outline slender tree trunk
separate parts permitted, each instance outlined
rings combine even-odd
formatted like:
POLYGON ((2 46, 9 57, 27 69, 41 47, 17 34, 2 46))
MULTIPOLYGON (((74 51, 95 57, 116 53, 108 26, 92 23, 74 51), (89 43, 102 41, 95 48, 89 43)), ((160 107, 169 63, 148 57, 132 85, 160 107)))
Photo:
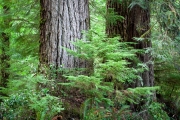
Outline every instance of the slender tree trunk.
POLYGON ((73 56, 68 54, 66 50, 63 47, 76 51, 76 47, 71 43, 74 42, 78 39, 85 39, 85 35, 84 37, 82 31, 87 31, 89 28, 90 21, 89 20, 89 13, 88 0, 50 0, 52 1, 46 0, 40 0, 41 9, 41 13, 40 34, 40 47, 39 51, 40 55, 40 66, 41 68, 49 66, 53 66, 57 69, 61 67, 66 68, 74 68, 79 67, 79 68, 83 67, 84 68, 89 64, 84 61, 74 57, 73 56))
POLYGON ((4 31, 2 32, 1 33, 1 53, 0 57, 1 65, 1 82, 0 82, 2 87, 7 87, 7 84, 9 76, 8 68, 10 67, 9 61, 10 57, 8 54, 9 50, 9 34, 6 32, 5 31, 5 29, 9 28, 10 20, 10 18, 8 18, 9 11, 9 7, 5 5, 4 7, 3 5, 4 15, 8 16, 6 17, 4 17, 4 21, 2 22, 4 22, 2 28, 4 31))
MULTIPOLYGON (((115 23, 107 22, 106 33, 110 36, 115 36, 120 35, 123 39, 123 41, 130 42, 134 42, 138 43, 134 45, 134 48, 137 49, 147 49, 152 47, 151 41, 149 40, 150 34, 150 12, 149 7, 148 0, 144 0, 144 8, 143 8, 138 5, 136 5, 131 8, 129 6, 132 1, 133 0, 123 0, 122 3, 117 2, 117 0, 107 0, 107 9, 113 9, 115 13, 119 15, 124 17, 124 20, 117 20, 115 23), (142 41, 137 41, 133 39, 135 37, 142 37, 145 39, 142 41)), ((137 80, 133 85, 133 87, 142 86, 153 86, 154 78, 153 66, 151 52, 147 52, 149 53, 139 54, 137 55, 140 61, 146 64, 148 68, 148 70, 146 70, 142 73, 140 73, 141 78, 142 76, 143 84, 141 84, 141 81, 137 80)))

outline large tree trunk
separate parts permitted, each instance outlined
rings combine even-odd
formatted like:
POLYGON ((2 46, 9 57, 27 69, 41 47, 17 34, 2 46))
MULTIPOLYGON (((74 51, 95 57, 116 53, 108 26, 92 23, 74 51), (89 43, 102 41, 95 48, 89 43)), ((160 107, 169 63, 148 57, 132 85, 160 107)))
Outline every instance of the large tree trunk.
MULTIPOLYGON (((40 36, 40 47, 39 51, 40 55, 40 68, 41 72, 46 74, 46 68, 44 71, 44 68, 48 67, 48 68, 52 66, 54 70, 55 69, 63 68, 67 69, 78 68, 88 68, 89 64, 87 61, 80 59, 68 54, 65 48, 75 51, 76 51, 76 47, 71 43, 74 42, 78 39, 86 40, 86 36, 84 36, 83 32, 87 31, 89 29, 90 25, 89 4, 89 0, 40 0, 41 10, 40 36)), ((57 78, 56 82, 65 82, 63 76, 62 78, 62 73, 55 72, 55 79, 57 78)), ((75 96, 71 99, 76 99, 78 93, 76 92, 79 92, 75 90, 71 91, 69 90, 68 89, 67 94, 72 94, 68 96, 75 96)), ((73 102, 70 107, 69 109, 68 107, 67 115, 68 113, 71 117, 71 111, 76 111, 73 109, 77 109, 74 104, 73 102)), ((62 95, 60 92, 64 90, 64 86, 59 86, 61 87, 56 88, 57 93, 55 94, 62 95)), ((68 100, 65 96, 66 102, 68 102, 69 97, 68 100)), ((78 113, 72 112, 76 115, 78 113)))
MULTIPOLYGON (((148 0, 144 0, 145 4, 144 8, 143 8, 138 5, 136 5, 131 8, 129 6, 132 1, 133 0, 123 0, 122 3, 117 2, 117 0, 107 0, 107 9, 113 9, 115 13, 119 15, 124 17, 124 20, 117 20, 115 23, 107 22, 106 33, 110 36, 115 36, 120 35, 123 39, 123 41, 130 42, 134 42, 138 43, 134 45, 134 48, 137 49, 147 49, 152 47, 151 41, 149 40, 150 34, 150 12, 149 7, 148 0), (133 39, 135 37, 142 37, 145 39, 142 41, 137 41, 133 39)), ((148 68, 148 70, 146 70, 142 73, 140 73, 141 78, 142 76, 143 84, 138 80, 134 83, 132 87, 143 86, 153 86, 154 79, 154 75, 153 68, 151 52, 147 52, 149 53, 139 54, 137 55, 140 61, 146 64, 148 68)))
POLYGON ((81 67, 85 68, 88 64, 84 61, 74 57, 73 56, 68 54, 66 50, 63 47, 76 51, 76 47, 71 43, 74 42, 78 39, 85 39, 82 32, 88 30, 90 22, 89 17, 89 13, 88 0, 40 0, 41 9, 41 13, 40 34, 40 62, 41 68, 46 67, 50 65, 55 67, 56 69, 61 67, 66 68, 77 68, 75 67, 81 68, 81 67))

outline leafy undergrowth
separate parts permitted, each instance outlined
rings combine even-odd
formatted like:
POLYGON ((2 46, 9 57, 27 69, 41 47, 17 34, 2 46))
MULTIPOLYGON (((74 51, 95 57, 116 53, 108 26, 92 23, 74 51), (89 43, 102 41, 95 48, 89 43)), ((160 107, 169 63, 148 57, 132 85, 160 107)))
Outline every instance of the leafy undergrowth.
POLYGON ((91 73, 87 75, 85 74, 63 74, 67 81, 58 83, 63 86, 67 89, 67 96, 64 100, 69 104, 66 104, 65 109, 70 112, 69 116, 78 113, 80 119, 87 120, 112 120, 119 119, 117 120, 126 119, 130 120, 139 119, 139 120, 143 119, 145 120, 149 118, 154 119, 168 119, 168 117, 163 110, 163 106, 160 105, 153 100, 154 93, 159 87, 145 87, 129 88, 123 87, 127 84, 133 83, 135 79, 136 80, 141 80, 137 73, 143 72, 146 68, 144 64, 139 64, 135 67, 129 67, 129 63, 128 60, 136 60, 136 53, 137 51, 132 48, 126 43, 119 42, 119 38, 108 38, 103 35, 95 35, 92 31, 91 35, 94 35, 94 38, 87 42, 83 41, 78 41, 73 44, 77 46, 77 52, 70 50, 66 49, 69 53, 75 56, 88 61, 93 61, 93 68, 86 71, 91 71, 91 73), (156 113, 162 111, 160 115, 156 113), (159 105, 158 108, 154 105, 159 105), (75 113, 70 113, 72 111, 75 113))

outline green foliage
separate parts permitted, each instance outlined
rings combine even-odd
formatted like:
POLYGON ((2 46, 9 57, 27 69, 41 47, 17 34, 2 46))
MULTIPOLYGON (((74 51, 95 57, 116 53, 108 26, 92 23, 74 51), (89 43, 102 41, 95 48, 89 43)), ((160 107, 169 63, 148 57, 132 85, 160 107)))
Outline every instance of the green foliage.
POLYGON ((160 94, 164 97, 158 98, 160 101, 160 102, 164 103, 168 101, 173 104, 170 106, 167 104, 168 113, 171 113, 176 115, 177 113, 174 113, 175 108, 178 113, 180 106, 177 104, 174 103, 178 103, 180 93, 179 92, 180 83, 179 79, 180 79, 179 73, 180 75, 179 68, 179 48, 175 46, 179 46, 179 43, 176 42, 171 40, 171 38, 166 34, 162 35, 158 35, 156 36, 154 42, 154 46, 155 54, 154 52, 155 60, 155 69, 156 77, 155 75, 156 80, 156 82, 155 80, 156 85, 160 86, 161 89, 160 89, 158 94, 160 94), (157 39, 156 37, 160 37, 157 39))
MULTIPOLYGON (((125 105, 123 107, 122 105, 120 109, 116 109, 115 107, 106 107, 106 108, 102 106, 94 106, 93 108, 89 108, 89 109, 82 111, 84 112, 83 115, 83 117, 84 115, 83 120, 109 120, 116 119, 120 120, 123 119, 127 119, 131 117, 132 117, 131 111, 129 110, 129 106, 125 105)), ((87 103, 90 101, 88 99, 88 102, 86 101, 83 103, 88 105, 91 103, 87 103)))
POLYGON ((158 100, 163 104, 165 104, 166 112, 169 114, 173 114, 173 116, 168 116, 172 119, 178 119, 180 106, 176 104, 179 100, 179 88, 180 84, 179 79, 180 78, 179 73, 179 60, 180 56, 179 43, 179 13, 180 10, 178 6, 180 5, 179 1, 177 0, 170 0, 166 1, 163 0, 159 1, 153 1, 152 4, 156 11, 153 11, 152 21, 153 22, 151 23, 156 25, 153 27, 151 39, 152 39, 154 48, 155 68, 155 77, 156 79, 155 84, 161 87, 158 93, 162 97, 158 97, 158 100))
POLYGON ((47 93, 46 94, 46 89, 42 89, 42 93, 40 92, 39 94, 35 93, 30 97, 30 100, 31 102, 29 106, 30 106, 30 109, 35 110, 36 114, 36 119, 38 120, 51 119, 54 115, 63 110, 60 99, 57 97, 51 95, 47 93))
POLYGON ((164 1, 166 0, 162 0, 160 1, 156 1, 152 2, 152 6, 155 8, 151 10, 155 10, 157 11, 152 13, 155 15, 156 19, 160 26, 158 27, 162 28, 161 31, 161 33, 166 32, 166 35, 167 33, 169 37, 173 40, 180 40, 179 38, 180 34, 180 26, 179 22, 180 23, 179 19, 180 17, 180 13, 179 15, 180 10, 179 6, 180 4, 178 0, 172 0, 164 1))
POLYGON ((29 56, 29 57, 22 59, 13 59, 14 63, 10 65, 12 66, 10 67, 11 73, 11 75, 8 83, 8 87, 6 88, 2 88, 1 92, 2 92, 8 95, 5 97, 1 96, 3 102, 1 103, 1 107, 3 115, 6 119, 16 120, 31 119, 42 120, 47 119, 51 119, 54 115, 63 110, 62 105, 61 99, 50 94, 51 90, 51 88, 45 86, 50 86, 54 83, 52 80, 48 80, 43 76, 37 74, 38 66, 38 61, 36 57, 33 57, 29 56))
POLYGON ((7 54, 15 56, 14 55, 14 54, 18 55, 18 58, 30 55, 36 55, 37 57, 38 49, 38 41, 39 37, 38 33, 39 13, 39 7, 38 0, 32 0, 24 2, 24 0, 13 0, 11 1, 1 0, 1 11, 3 11, 3 5, 5 5, 9 6, 9 12, 6 14, 5 14, 1 12, 0 13, 2 17, 0 18, 1 24, 0 23, 1 26, 0 31, 4 31, 10 35, 10 52, 7 54), (3 27, 2 21, 7 21, 8 19, 10 20, 10 24, 9 27, 3 27))
MULTIPOLYGON (((180 109, 179 103, 180 101, 180 80, 179 82, 180 76, 180 66, 179 62, 180 54, 179 44, 180 36, 180 24, 179 19, 180 17, 179 0, 161 0, 157 1, 153 0, 148 1, 142 0, 113 0, 113 2, 123 2, 123 4, 127 4, 130 9, 137 5, 146 10, 147 6, 151 1, 151 9, 152 13, 151 20, 153 26, 151 32, 151 40, 153 41, 153 45, 155 62, 155 73, 156 77, 155 84, 161 87, 148 87, 126 88, 136 80, 143 80, 137 75, 147 69, 147 66, 137 61, 136 57, 137 50, 135 50, 128 45, 131 43, 125 43, 119 42, 121 38, 108 38, 105 34, 105 27, 107 23, 113 24, 124 19, 123 17, 118 15, 111 8, 107 14, 105 5, 106 0, 90 0, 91 18, 91 29, 87 35, 88 36, 87 41, 78 41, 74 43, 78 49, 76 52, 67 50, 68 51, 75 56, 93 63, 93 66, 90 71, 89 75, 81 75, 82 71, 87 69, 81 69, 75 68, 70 71, 68 70, 50 68, 47 74, 49 74, 51 79, 56 79, 56 72, 63 72, 68 80, 68 83, 60 83, 72 88, 78 88, 81 93, 85 95, 86 99, 81 106, 82 119, 87 120, 93 120, 130 119, 143 119, 142 113, 149 113, 151 119, 158 120, 170 119, 166 114, 172 114, 177 116, 180 109), (151 99, 155 90, 157 90, 164 98, 158 98, 162 104, 155 102, 151 99), (133 113, 129 105, 134 104, 140 104, 146 101, 145 105, 142 105, 139 111, 133 113), (132 66, 130 61, 136 61, 138 66, 132 66), (167 113, 162 109, 167 109, 167 113), (170 106, 167 102, 171 102, 170 106)), ((6 54, 10 56, 10 61, 7 62, 11 65, 6 70, 10 73, 8 85, 8 88, 1 88, 1 92, 7 94, 7 96, 1 96, 2 102, 1 101, 0 111, 6 119, 14 120, 35 119, 39 120, 50 119, 57 113, 63 110, 60 97, 56 97, 51 94, 57 85, 53 80, 48 80, 44 77, 37 74, 38 68, 38 61, 39 17, 39 0, 0 0, 0 33, 5 32, 9 37, 10 46, 4 46, 1 37, 0 46, 6 48, 6 54), (8 13, 4 14, 3 10, 3 6, 7 6, 10 8, 8 13), (9 24, 4 24, 7 20, 9 24)), ((136 38, 138 41, 142 41, 142 38, 136 38)), ((5 66, 1 60, 1 67, 5 66)), ((2 55, 2 49, 0 49, 0 55, 2 55)))
MULTIPOLYGON (((4 32, 9 35, 9 41, 10 45, 6 47, 8 47, 8 52, 6 49, 5 54, 10 55, 10 61, 7 62, 11 65, 5 69, 10 73, 9 80, 7 88, 1 88, 1 96, 3 92, 4 93, 1 97, 1 113, 3 113, 4 118, 12 120, 36 119, 39 120, 50 119, 56 114, 62 110, 61 99, 50 94, 52 89, 49 86, 53 86, 54 82, 53 81, 49 81, 42 76, 37 74, 38 72, 38 64, 39 32, 39 0, 31 0, 27 1, 21 0, 10 0, 12 1, 4 0, 0 0, 1 3, 0 8, 0 32, 4 32), (10 10, 6 14, 2 11, 4 6, 8 6, 10 10), (8 21, 7 20, 11 23, 5 26, 4 21, 8 21), (45 87, 48 86, 49 89, 45 87), (3 95, 6 94, 6 96, 3 95)), ((2 55, 1 49, 3 44, 0 40, 0 55, 2 55)), ((4 65, 5 61, 0 61, 4 65)))
POLYGON ((143 0, 132 0, 131 5, 130 3, 129 7, 131 10, 134 6, 138 6, 144 9, 146 9, 150 6, 147 5, 149 5, 149 1, 143 0))
MULTIPOLYGON (((130 111, 129 104, 140 104, 143 102, 150 104, 153 100, 151 99, 158 87, 152 87, 134 88, 136 89, 131 88, 126 90, 126 86, 134 82, 134 80, 141 80, 141 78, 137 75, 147 69, 147 66, 141 63, 138 63, 136 57, 136 53, 140 51, 138 51, 129 46, 131 43, 119 42, 121 41, 119 37, 113 38, 109 38, 105 35, 103 25, 105 25, 104 18, 105 18, 103 13, 97 10, 100 14, 100 16, 94 17, 97 15, 91 16, 97 20, 92 19, 92 28, 87 35, 87 41, 83 41, 79 40, 73 44, 77 47, 77 51, 69 50, 65 48, 68 52, 76 57, 87 60, 92 62, 94 68, 90 68, 91 73, 88 75, 83 75, 79 74, 73 75, 64 75, 68 79, 68 83, 59 83, 69 87, 76 88, 80 89, 80 92, 86 96, 86 99, 83 104, 81 109, 83 114, 82 118, 86 120, 95 119, 100 119, 104 120, 113 119, 143 119, 141 113, 148 113, 148 106, 144 106, 138 110, 141 114, 130 111), (132 66, 129 61, 137 61, 137 66, 132 66)), ((113 15, 116 13, 112 13, 112 16, 116 18, 115 20, 113 17, 113 20, 117 21, 118 17, 113 15)), ((104 7, 101 5, 100 3, 100 7, 104 7)))
POLYGON ((35 118, 38 120, 51 119, 54 115, 63 110, 61 103, 61 100, 57 97, 53 96, 49 94, 49 90, 46 88, 41 88, 40 85, 42 86, 46 86, 44 85, 49 84, 49 81, 42 77, 43 76, 39 76, 25 75, 27 76, 23 79, 15 80, 11 80, 13 81, 9 82, 9 87, 3 89, 3 92, 7 93, 8 91, 8 97, 3 98, 3 102, 4 101, 1 105, 2 112, 4 113, 3 115, 6 119, 10 119, 14 120, 19 119, 26 119, 35 118))
POLYGON ((86 94, 86 100, 82 107, 83 115, 83 119, 102 119, 106 120, 115 118, 119 116, 123 116, 118 119, 130 117, 131 112, 129 112, 129 109, 123 109, 127 104, 126 102, 137 104, 141 101, 140 96, 147 96, 152 94, 157 88, 152 88, 150 87, 130 89, 124 90, 125 84, 134 82, 134 80, 140 79, 138 73, 143 71, 146 67, 141 65, 134 67, 130 67, 128 60, 136 60, 136 52, 132 47, 128 46, 128 43, 123 42, 119 42, 120 37, 112 38, 108 38, 100 32, 99 34, 92 31, 87 35, 91 35, 91 39, 88 41, 83 41, 79 40, 73 44, 77 46, 77 51, 73 51, 68 49, 66 49, 69 53, 75 56, 88 61, 93 61, 93 68, 91 68, 91 75, 64 75, 68 79, 68 83, 60 83, 61 85, 65 85, 74 88, 74 87, 80 89, 81 93, 86 94), (124 112, 128 114, 127 116, 124 116, 124 112), (111 109, 117 109, 115 112, 111 109), (103 107, 105 109, 99 109, 103 107), (98 116, 96 112, 96 111, 98 111, 98 116))
MULTIPOLYGON (((38 29, 39 15, 37 14, 39 10, 38 11, 39 7, 38 1, 34 0, 26 1, 26 2, 22 0, 10 0, 12 1, 6 0, 1 0, 0 11, 0 34, 1 36, 2 32, 6 34, 10 38, 6 42, 9 44, 5 44, 2 39, 2 35, 0 38, 0 58, 1 58, 5 55, 9 58, 5 60, 0 60, 1 63, 0 70, 4 70, 9 76, 9 80, 16 78, 20 72, 27 72, 22 70, 21 71, 21 66, 18 66, 20 62, 24 62, 30 56, 36 58, 32 60, 37 63, 38 55, 38 38, 39 40, 38 29), (7 13, 6 11, 5 13, 3 8, 6 6, 8 9, 7 13)), ((22 63, 23 67, 25 67, 23 63, 22 63)), ((1 75, 0 76, 3 76, 2 73, 0 73, 1 75)), ((1 81, 1 85, 2 83, 4 81, 1 81)))
POLYGON ((108 12, 107 13, 106 20, 108 25, 109 24, 113 25, 117 24, 117 21, 123 21, 124 19, 124 17, 119 15, 115 12, 114 13, 114 9, 113 8, 109 8, 108 12))
MULTIPOLYGON (((11 20, 11 24, 7 27, 1 27, 1 31, 5 31, 6 33, 10 35, 10 41, 9 51, 5 51, 10 57, 10 66, 8 69, 10 76, 9 77, 8 88, 2 88, 1 92, 2 92, 8 95, 5 97, 3 96, 1 97, 3 101, 1 104, 1 107, 3 115, 6 119, 16 120, 17 119, 35 119, 39 120, 50 119, 56 114, 62 110, 61 101, 58 97, 53 96, 49 94, 49 90, 45 87, 41 88, 40 86, 46 86, 48 84, 53 83, 42 77, 44 76, 37 75, 38 59, 38 43, 39 35, 38 31, 39 15, 39 6, 38 1, 31 0, 26 2, 22 0, 13 0, 9 2, 2 0, 2 5, 7 5, 10 7, 8 15, 3 14, 3 17, 0 18, 1 21, 9 19, 11 20)), ((1 9, 3 8, 1 5, 1 9)))
POLYGON ((148 108, 148 110, 153 117, 152 120, 170 120, 170 119, 167 114, 162 108, 165 107, 161 104, 156 102, 154 102, 150 104, 148 108))

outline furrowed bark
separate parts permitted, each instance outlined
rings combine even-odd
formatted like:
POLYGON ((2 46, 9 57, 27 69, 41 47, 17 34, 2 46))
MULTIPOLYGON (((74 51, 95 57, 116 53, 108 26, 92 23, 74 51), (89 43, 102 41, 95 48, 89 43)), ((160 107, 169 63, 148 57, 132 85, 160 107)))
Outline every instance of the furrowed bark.
POLYGON ((78 39, 86 39, 82 32, 87 31, 89 28, 90 21, 89 20, 89 13, 88 0, 51 0, 53 1, 45 0, 40 0, 41 8, 41 13, 40 34, 40 47, 39 51, 40 55, 40 67, 48 66, 52 65, 53 66, 57 69, 61 67, 62 68, 84 68, 89 64, 85 61, 68 54, 66 50, 63 47, 76 51, 76 47, 71 43, 74 42, 78 39))

